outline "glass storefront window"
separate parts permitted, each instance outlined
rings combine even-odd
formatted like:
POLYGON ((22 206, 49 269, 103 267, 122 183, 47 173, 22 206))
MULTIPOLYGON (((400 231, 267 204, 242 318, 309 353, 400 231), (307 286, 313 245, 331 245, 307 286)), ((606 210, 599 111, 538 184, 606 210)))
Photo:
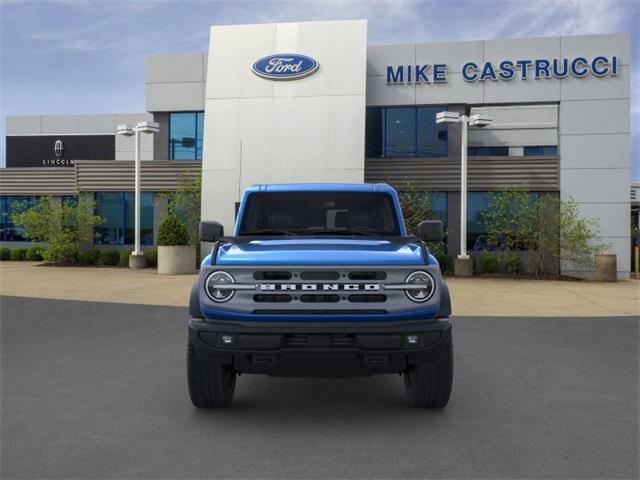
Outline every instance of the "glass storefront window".
POLYGON ((415 124, 415 108, 391 108, 386 110, 385 147, 385 157, 409 157, 415 155, 416 125, 415 124))
POLYGON ((204 120, 204 112, 174 112, 169 114, 169 153, 168 155, 170 160, 198 160, 202 159, 203 136, 204 120))
MULTIPOLYGON (((489 192, 468 192, 467 197, 467 250, 472 251, 495 250, 495 247, 488 245, 487 236, 482 220, 482 214, 489 208, 490 200, 489 192)), ((528 192, 530 205, 539 198, 540 192, 528 192)))
POLYGON ((509 147, 504 146, 490 147, 486 147, 468 147, 468 156, 509 156, 509 147))
POLYGON ((441 220, 445 229, 446 229, 447 225, 447 216, 448 212, 447 203, 447 192, 430 192, 431 207, 434 215, 434 219, 441 220))
POLYGON ((446 124, 436 124, 436 114, 444 109, 444 107, 419 107, 416 112, 417 116, 417 148, 416 157, 429 157, 431 158, 448 156, 448 149, 447 128, 446 124))
POLYGON ((0 241, 26 242, 31 241, 24 236, 24 227, 14 224, 11 220, 11 216, 19 211, 33 207, 37 204, 39 198, 34 196, 2 196, 0 199, 0 241))
POLYGON ((366 120, 366 132, 365 141, 367 158, 421 157, 427 158, 448 157, 447 124, 435 124, 436 113, 447 109, 441 106, 431 107, 371 107, 367 109, 366 120))
POLYGON ((524 150, 524 156, 558 156, 558 151, 557 146, 525 146, 523 150, 524 150))
MULTIPOLYGON (((135 219, 134 208, 134 192, 96 192, 95 197, 95 214, 103 218, 106 222, 94 229, 99 236, 95 243, 110 245, 128 245, 134 243, 134 223, 135 219)), ((150 192, 141 192, 141 245, 153 245, 154 194, 150 192)))

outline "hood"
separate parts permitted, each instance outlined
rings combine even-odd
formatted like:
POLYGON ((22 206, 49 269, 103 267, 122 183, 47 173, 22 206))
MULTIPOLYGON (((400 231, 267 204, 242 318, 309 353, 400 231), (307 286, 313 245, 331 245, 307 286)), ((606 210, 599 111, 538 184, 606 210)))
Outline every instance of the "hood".
POLYGON ((358 239, 305 238, 303 239, 275 239, 255 240, 244 243, 222 245, 218 251, 216 265, 383 265, 420 265, 424 264, 422 252, 420 246, 408 240, 358 239))

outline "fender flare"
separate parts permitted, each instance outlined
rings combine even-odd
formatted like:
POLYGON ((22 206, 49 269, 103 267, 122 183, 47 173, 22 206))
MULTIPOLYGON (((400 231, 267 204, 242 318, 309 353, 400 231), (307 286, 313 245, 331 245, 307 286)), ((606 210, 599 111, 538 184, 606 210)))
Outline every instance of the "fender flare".
POLYGON ((447 283, 442 279, 441 283, 442 289, 440 300, 440 305, 438 313, 436 318, 445 318, 451 316, 451 302, 449 290, 447 283))
POLYGON ((191 289, 189 303, 189 313, 192 318, 205 318, 200 309, 199 298, 199 280, 196 280, 193 285, 191 289))

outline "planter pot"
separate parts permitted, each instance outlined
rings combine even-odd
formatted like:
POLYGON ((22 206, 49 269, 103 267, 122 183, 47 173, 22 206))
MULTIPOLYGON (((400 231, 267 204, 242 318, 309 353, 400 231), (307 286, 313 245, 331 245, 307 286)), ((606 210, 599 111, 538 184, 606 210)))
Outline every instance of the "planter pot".
POLYGON ((196 258, 195 246, 158 246, 158 273, 163 274, 189 274, 195 272, 196 258))
POLYGON ((615 254, 604 254, 595 256, 595 271, 594 280, 602 282, 613 282, 617 281, 617 260, 615 254))

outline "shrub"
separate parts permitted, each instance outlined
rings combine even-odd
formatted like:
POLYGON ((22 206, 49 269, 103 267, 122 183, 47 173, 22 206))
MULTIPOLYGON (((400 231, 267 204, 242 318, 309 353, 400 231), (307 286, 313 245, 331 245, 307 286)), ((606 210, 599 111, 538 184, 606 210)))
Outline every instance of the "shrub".
POLYGON ((46 263, 59 264, 77 263, 81 245, 91 240, 94 235, 93 228, 104 222, 100 217, 92 214, 90 204, 86 195, 81 195, 76 199, 65 199, 61 205, 56 202, 50 197, 42 197, 35 205, 31 206, 26 202, 19 203, 14 206, 11 217, 12 222, 23 227, 25 236, 34 241, 46 242, 46 247, 43 248, 43 259, 46 263))
POLYGON ((484 254, 480 259, 480 270, 484 273, 494 273, 498 272, 499 268, 499 260, 497 256, 493 254, 484 254))
POLYGON ((100 250, 95 249, 80 253, 79 260, 80 264, 85 265, 97 265, 99 261, 100 255, 100 250))
POLYGON ((161 194, 168 199, 168 212, 176 215, 186 228, 192 245, 199 245, 199 225, 201 218, 201 197, 202 185, 200 176, 195 176, 182 172, 179 176, 176 191, 161 194))
POLYGON ((145 250, 144 254, 146 261, 148 267, 153 267, 153 268, 157 267, 157 250, 145 250))
POLYGON ((448 254, 443 253, 439 253, 441 254, 436 254, 435 256, 438 261, 440 265, 441 272, 446 273, 444 272, 449 272, 451 267, 451 259, 448 254))
POLYGON ((25 248, 18 248, 11 250, 10 257, 11 261, 21 261, 25 260, 27 249, 25 248))
POLYGON ((118 265, 122 267, 125 267, 129 265, 129 257, 131 252, 127 250, 125 250, 120 252, 119 261, 118 265))
POLYGON ((8 248, 5 247, 1 248, 0 249, 0 261, 5 261, 10 260, 11 252, 12 251, 8 248))
POLYGON ((522 273, 523 269, 523 262, 521 257, 517 255, 513 254, 508 254, 505 259, 505 264, 507 272, 514 274, 522 273))
POLYGON ((119 264, 120 258, 120 252, 117 250, 101 250, 99 257, 99 264, 104 265, 115 266, 119 264))
POLYGON ((29 248, 28 247, 25 257, 27 261, 42 261, 43 257, 42 256, 42 247, 37 246, 33 246, 29 248))
POLYGON ((56 244, 48 246, 43 252, 43 259, 45 263, 66 265, 78 263, 79 252, 77 244, 56 244))
POLYGON ((190 244, 190 240, 188 232, 185 226, 180 222, 175 214, 170 213, 165 219, 159 227, 157 243, 160 246, 175 246, 188 245, 190 244))

